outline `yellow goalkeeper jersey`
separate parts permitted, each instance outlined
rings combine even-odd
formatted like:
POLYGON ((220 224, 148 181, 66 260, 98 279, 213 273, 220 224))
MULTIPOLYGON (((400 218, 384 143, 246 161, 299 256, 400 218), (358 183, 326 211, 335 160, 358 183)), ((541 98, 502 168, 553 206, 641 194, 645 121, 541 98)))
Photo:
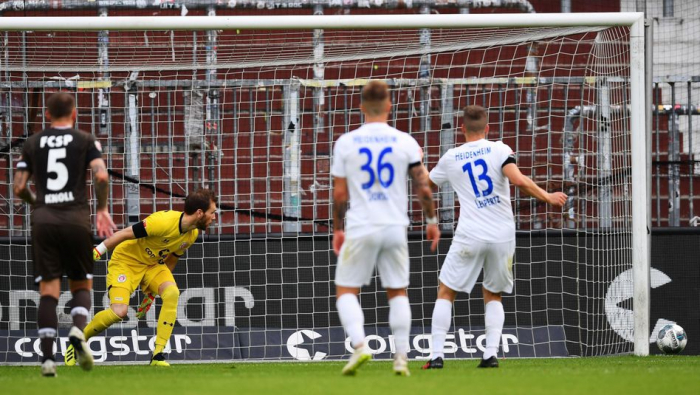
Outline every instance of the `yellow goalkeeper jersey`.
POLYGON ((121 243, 114 249, 111 259, 128 264, 138 264, 149 265, 164 264, 165 260, 171 253, 179 257, 194 243, 198 236, 198 228, 185 233, 181 232, 181 219, 184 213, 177 211, 166 210, 153 213, 141 222, 132 226, 136 239, 128 240, 121 243))

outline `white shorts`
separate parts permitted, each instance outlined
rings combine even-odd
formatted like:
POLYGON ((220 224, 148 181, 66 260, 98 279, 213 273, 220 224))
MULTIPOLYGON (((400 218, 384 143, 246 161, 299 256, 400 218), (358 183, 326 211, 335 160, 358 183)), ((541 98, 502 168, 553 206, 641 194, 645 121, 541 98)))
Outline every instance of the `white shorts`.
POLYGON ((441 269, 439 277, 440 282, 453 290, 469 293, 471 292, 483 267, 484 274, 483 279, 483 287, 493 293, 511 293, 513 288, 513 273, 512 268, 515 249, 515 240, 502 243, 487 243, 469 239, 464 242, 453 242, 441 269))
POLYGON ((409 284, 409 261, 406 226, 388 226, 380 228, 375 232, 355 238, 346 237, 338 258, 335 280, 335 284, 339 286, 358 288, 370 284, 376 265, 383 288, 398 289, 407 288, 409 284))

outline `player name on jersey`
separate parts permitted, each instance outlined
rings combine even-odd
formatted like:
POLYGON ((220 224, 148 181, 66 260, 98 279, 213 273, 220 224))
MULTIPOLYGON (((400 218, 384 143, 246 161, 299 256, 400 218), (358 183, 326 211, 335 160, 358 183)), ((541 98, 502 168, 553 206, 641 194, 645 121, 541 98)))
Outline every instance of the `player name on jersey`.
POLYGON ((391 143, 397 143, 397 136, 386 136, 378 135, 380 136, 367 135, 363 135, 365 136, 359 135, 361 136, 353 136, 353 143, 358 144, 365 144, 378 143, 382 144, 391 143))
POLYGON ((482 199, 476 199, 475 202, 477 208, 479 209, 490 206, 498 204, 501 202, 500 197, 497 195, 495 196, 482 199))
POLYGON ((46 194, 44 197, 44 204, 54 204, 75 201, 74 197, 73 192, 69 191, 67 192, 62 192, 50 194, 46 194))

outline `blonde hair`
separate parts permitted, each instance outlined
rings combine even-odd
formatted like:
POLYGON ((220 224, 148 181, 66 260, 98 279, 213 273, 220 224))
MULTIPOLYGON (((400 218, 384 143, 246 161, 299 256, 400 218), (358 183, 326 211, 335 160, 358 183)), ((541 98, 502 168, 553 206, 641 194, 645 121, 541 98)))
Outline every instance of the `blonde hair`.
POLYGON ((467 133, 479 133, 484 131, 488 122, 488 118, 486 110, 483 107, 475 105, 470 105, 463 108, 463 124, 465 128, 467 133))
POLYGON ((373 80, 368 83, 362 90, 362 102, 364 110, 367 114, 372 116, 381 115, 385 110, 384 104, 389 98, 389 89, 387 84, 383 81, 373 80))

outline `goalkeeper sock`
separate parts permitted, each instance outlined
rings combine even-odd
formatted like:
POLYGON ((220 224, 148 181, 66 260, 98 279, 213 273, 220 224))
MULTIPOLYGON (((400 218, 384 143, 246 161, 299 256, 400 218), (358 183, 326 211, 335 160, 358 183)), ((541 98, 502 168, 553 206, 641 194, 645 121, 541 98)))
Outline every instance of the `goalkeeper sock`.
POLYGON ((444 345, 447 332, 449 329, 452 316, 452 302, 445 299, 437 299, 434 308, 432 316, 432 328, 431 332, 432 338, 432 349, 431 360, 438 358, 444 358, 444 345))
POLYGON ((90 292, 85 289, 79 289, 73 293, 73 298, 71 302, 72 309, 71 310, 71 314, 73 321, 73 325, 77 327, 81 330, 85 328, 89 314, 89 310, 91 306, 91 301, 90 292))
POLYGON ((58 319, 56 311, 58 300, 51 296, 45 295, 40 298, 37 323, 39 328, 38 333, 40 338, 41 348, 43 356, 42 362, 48 359, 55 359, 53 349, 57 333, 58 319))
POLYGON ((357 295, 346 293, 337 298, 336 305, 341 322, 347 334, 350 338, 353 347, 357 348, 359 345, 364 344, 365 335, 364 326, 364 316, 358 300, 357 295))
POLYGON ((487 359, 497 355, 504 323, 505 317, 503 306, 500 301, 492 301, 486 304, 485 309, 486 342, 486 348, 484 352, 483 359, 487 359))
POLYGON ((397 296, 389 299, 389 305, 390 309, 389 314, 389 322, 394 338, 396 350, 396 354, 405 356, 409 350, 409 336, 411 325, 411 319, 412 315, 408 298, 407 296, 397 296))
POLYGON ((102 332, 109 327, 115 323, 119 322, 122 320, 110 307, 96 314, 91 322, 87 325, 83 331, 86 340, 102 332))
POLYGON ((155 347, 153 355, 156 355, 162 353, 172 333, 177 314, 177 307, 180 294, 179 289, 174 285, 170 285, 161 293, 162 307, 158 319, 155 347))

